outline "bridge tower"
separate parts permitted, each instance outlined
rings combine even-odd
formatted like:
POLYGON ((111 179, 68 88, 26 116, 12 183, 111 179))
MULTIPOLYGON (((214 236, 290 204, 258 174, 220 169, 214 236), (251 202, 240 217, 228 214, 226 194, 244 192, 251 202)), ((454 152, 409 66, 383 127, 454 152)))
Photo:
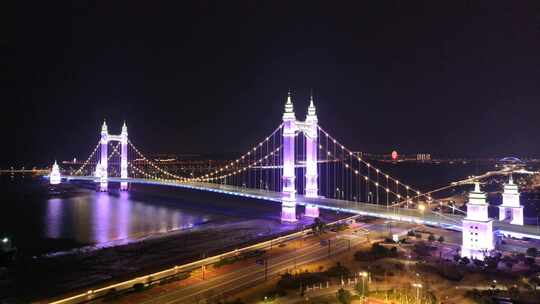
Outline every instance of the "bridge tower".
POLYGON ((100 171, 99 169, 100 175, 100 191, 108 191, 108 181, 107 183, 108 175, 108 140, 109 142, 108 128, 106 122, 104 121, 102 126, 101 133, 101 144, 100 171))
MULTIPOLYGON (((127 149, 128 141, 128 135, 127 126, 125 122, 122 127, 121 135, 112 135, 108 133, 108 128, 106 123, 104 120, 101 130, 101 141, 100 139, 101 148, 100 161, 96 167, 95 176, 99 177, 100 191, 108 191, 108 143, 112 141, 115 142, 120 142, 121 148, 120 157, 121 155, 120 172, 121 178, 128 178, 128 153, 127 149)), ((128 182, 121 182, 120 190, 128 190, 128 182)))
POLYGON ((52 167, 49 180, 51 185, 56 185, 61 183, 61 177, 59 169, 59 167, 56 161, 55 162, 52 167))
MULTIPOLYGON (((317 171, 318 159, 318 121, 312 94, 310 99, 310 103, 308 109, 308 113, 304 125, 304 133, 306 140, 306 145, 305 149, 306 153, 306 174, 305 178, 306 190, 306 197, 313 198, 318 197, 318 175, 317 171)), ((319 210, 317 206, 307 203, 305 215, 309 217, 319 217, 319 210)))
MULTIPOLYGON (((303 133, 305 137, 306 165, 305 186, 305 196, 309 198, 314 198, 318 197, 318 176, 317 172, 318 158, 318 120, 312 95, 310 98, 310 103, 305 121, 297 121, 294 110, 290 91, 285 106, 285 111, 283 115, 283 174, 282 178, 284 198, 282 205, 282 221, 291 222, 296 221, 296 215, 295 211, 296 203, 296 199, 295 142, 295 138, 299 131, 303 133)), ((305 215, 311 217, 319 217, 319 208, 312 204, 307 204, 305 215)))
POLYGON ((486 202, 486 194, 480 190, 480 186, 479 183, 475 183, 475 190, 469 193, 469 200, 467 204, 467 216, 462 222, 462 244, 461 253, 462 257, 474 258, 476 259, 483 260, 485 255, 494 248, 493 220, 488 217, 488 205, 486 202))
POLYGON ((289 90, 282 119, 283 119, 283 156, 282 160, 283 162, 282 191, 285 195, 282 204, 281 220, 285 222, 292 222, 296 221, 296 207, 295 168, 295 138, 297 129, 296 118, 290 92, 289 90))
POLYGON ((523 225, 523 206, 520 205, 520 194, 518 190, 518 187, 513 181, 512 175, 510 175, 508 183, 504 185, 503 200, 502 205, 499 206, 499 221, 508 221, 512 224, 517 225, 523 225))
MULTIPOLYGON (((127 179, 128 177, 128 154, 127 152, 128 136, 127 126, 124 120, 120 137, 121 149, 121 178, 123 179, 127 179)), ((120 189, 124 191, 128 190, 128 183, 126 182, 121 182, 121 184, 120 189)))

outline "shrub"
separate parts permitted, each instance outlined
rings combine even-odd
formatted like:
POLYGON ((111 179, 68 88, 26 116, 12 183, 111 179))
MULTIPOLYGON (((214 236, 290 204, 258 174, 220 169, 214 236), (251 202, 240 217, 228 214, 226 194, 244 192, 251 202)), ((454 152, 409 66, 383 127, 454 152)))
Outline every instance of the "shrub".
POLYGON ((435 250, 437 248, 430 246, 429 246, 423 243, 418 243, 420 244, 415 244, 413 250, 416 255, 424 257, 425 256, 429 256, 431 251, 435 250))
POLYGON ((526 249, 526 255, 532 257, 536 257, 538 252, 538 249, 534 247, 533 247, 526 249))
POLYGON ((367 252, 361 251, 357 251, 354 255, 355 259, 358 261, 369 261, 383 258, 392 257, 397 257, 398 255, 397 248, 395 247, 390 248, 392 249, 388 249, 384 246, 383 246, 379 243, 374 243, 372 246, 371 250, 367 252))
POLYGON ((437 273, 442 277, 448 280, 453 281, 461 281, 464 277, 464 273, 456 266, 452 264, 445 264, 437 268, 437 273))
POLYGON ((355 285, 355 290, 359 296, 367 297, 369 295, 369 291, 368 284, 367 282, 361 283, 363 282, 360 282, 355 285))
POLYGON ((336 296, 339 302, 339 303, 346 304, 350 304, 352 300, 352 298, 351 294, 348 290, 340 289, 339 289, 336 296))
POLYGON ((327 275, 331 277, 336 277, 347 276, 350 274, 350 270, 346 267, 340 264, 342 263, 338 262, 333 266, 329 268, 326 272, 327 275))
POLYGON ((142 283, 135 283, 133 286, 134 291, 142 291, 144 289, 145 285, 142 283))

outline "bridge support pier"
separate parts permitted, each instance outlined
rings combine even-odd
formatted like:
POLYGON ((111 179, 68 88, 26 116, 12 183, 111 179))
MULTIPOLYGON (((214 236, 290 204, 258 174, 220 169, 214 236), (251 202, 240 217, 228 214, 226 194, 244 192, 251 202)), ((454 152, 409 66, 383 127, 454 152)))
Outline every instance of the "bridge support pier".
POLYGON ((100 179, 100 186, 99 190, 102 192, 107 192, 108 190, 108 180, 107 176, 102 176, 100 179))
POLYGON ((316 218, 319 217, 319 209, 317 206, 310 204, 306 204, 305 211, 305 216, 308 217, 316 218))
POLYGON ((282 202, 281 221, 287 223, 293 223, 297 221, 296 214, 296 201, 287 199, 283 199, 282 202))

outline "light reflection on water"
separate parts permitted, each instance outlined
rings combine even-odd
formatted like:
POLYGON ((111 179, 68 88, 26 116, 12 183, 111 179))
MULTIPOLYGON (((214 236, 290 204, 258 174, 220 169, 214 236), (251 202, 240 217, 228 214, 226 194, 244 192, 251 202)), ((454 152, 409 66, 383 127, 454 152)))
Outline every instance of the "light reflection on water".
POLYGON ((47 200, 45 216, 43 221, 45 236, 51 238, 72 239, 80 243, 104 244, 120 240, 130 240, 156 233, 161 233, 188 228, 211 219, 210 216, 190 210, 186 211, 175 206, 143 202, 139 199, 131 197, 129 192, 110 193, 102 192, 85 191, 82 195, 66 198, 51 198, 47 200))

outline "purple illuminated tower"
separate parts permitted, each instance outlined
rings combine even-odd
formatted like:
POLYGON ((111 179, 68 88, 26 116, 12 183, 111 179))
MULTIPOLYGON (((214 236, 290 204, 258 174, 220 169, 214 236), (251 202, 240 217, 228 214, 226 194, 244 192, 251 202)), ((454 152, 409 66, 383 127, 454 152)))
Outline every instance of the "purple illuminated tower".
POLYGON ((499 221, 508 221, 512 224, 517 225, 523 225, 523 206, 520 205, 520 195, 518 187, 513 181, 512 175, 510 175, 508 183, 504 185, 503 199, 503 203, 499 207, 499 221))
MULTIPOLYGON (((121 155, 120 174, 122 179, 127 179, 128 177, 128 140, 128 135, 127 126, 125 122, 122 127, 122 131, 120 135, 109 135, 107 126, 104 121, 101 131, 101 148, 100 161, 97 165, 95 171, 96 181, 99 177, 100 191, 108 191, 108 142, 113 141, 120 142, 121 148, 120 157, 121 155)), ((122 181, 120 188, 122 190, 128 190, 128 182, 122 181)))
MULTIPOLYGON (((310 104, 308 108, 308 112, 303 130, 306 140, 306 145, 305 149, 306 153, 306 174, 305 178, 306 186, 306 197, 314 198, 318 197, 318 178, 317 171, 318 149, 318 144, 317 127, 318 121, 313 100, 313 95, 310 98, 310 104)), ((305 215, 311 217, 319 217, 319 212, 318 207, 307 203, 305 215)))
MULTIPOLYGON (((128 178, 128 160, 127 153, 128 135, 127 126, 124 120, 124 123, 122 127, 122 131, 120 136, 121 148, 121 178, 124 179, 128 178)), ((121 182, 121 190, 126 191, 128 188, 128 183, 126 182, 121 182)))
POLYGON ((101 131, 101 154, 100 163, 101 167, 100 174, 100 191, 107 191, 108 187, 108 144, 109 138, 107 125, 104 120, 101 131))
POLYGON ((61 183, 61 175, 59 169, 59 167, 55 159, 50 175, 50 184, 52 185, 56 185, 61 183))
MULTIPOLYGON (((296 221, 296 197, 295 178, 295 138, 299 132, 303 132, 305 139, 306 162, 305 189, 305 196, 309 198, 314 198, 318 197, 318 176, 317 172, 318 150, 318 121, 316 113, 316 109, 313 100, 313 96, 310 97, 310 104, 308 108, 308 113, 305 121, 297 121, 294 110, 290 92, 289 91, 285 107, 285 111, 283 115, 283 174, 282 178, 284 198, 282 204, 282 221, 289 222, 296 221)), ((305 215, 309 217, 319 217, 319 210, 317 206, 307 203, 305 215)))
POLYGON ((494 249, 493 221, 488 216, 488 205, 486 202, 486 194, 480 190, 479 183, 475 183, 475 190, 469 193, 469 200, 467 204, 467 216, 462 222, 462 241, 461 256, 471 258, 482 260, 490 251, 494 249))
POLYGON ((295 138, 297 129, 296 122, 296 117, 294 111, 290 91, 287 97, 287 101, 285 105, 285 111, 283 115, 283 174, 282 179, 284 198, 282 202, 282 209, 281 220, 285 222, 292 222, 296 221, 296 203, 295 196, 296 192, 295 185, 295 138))

